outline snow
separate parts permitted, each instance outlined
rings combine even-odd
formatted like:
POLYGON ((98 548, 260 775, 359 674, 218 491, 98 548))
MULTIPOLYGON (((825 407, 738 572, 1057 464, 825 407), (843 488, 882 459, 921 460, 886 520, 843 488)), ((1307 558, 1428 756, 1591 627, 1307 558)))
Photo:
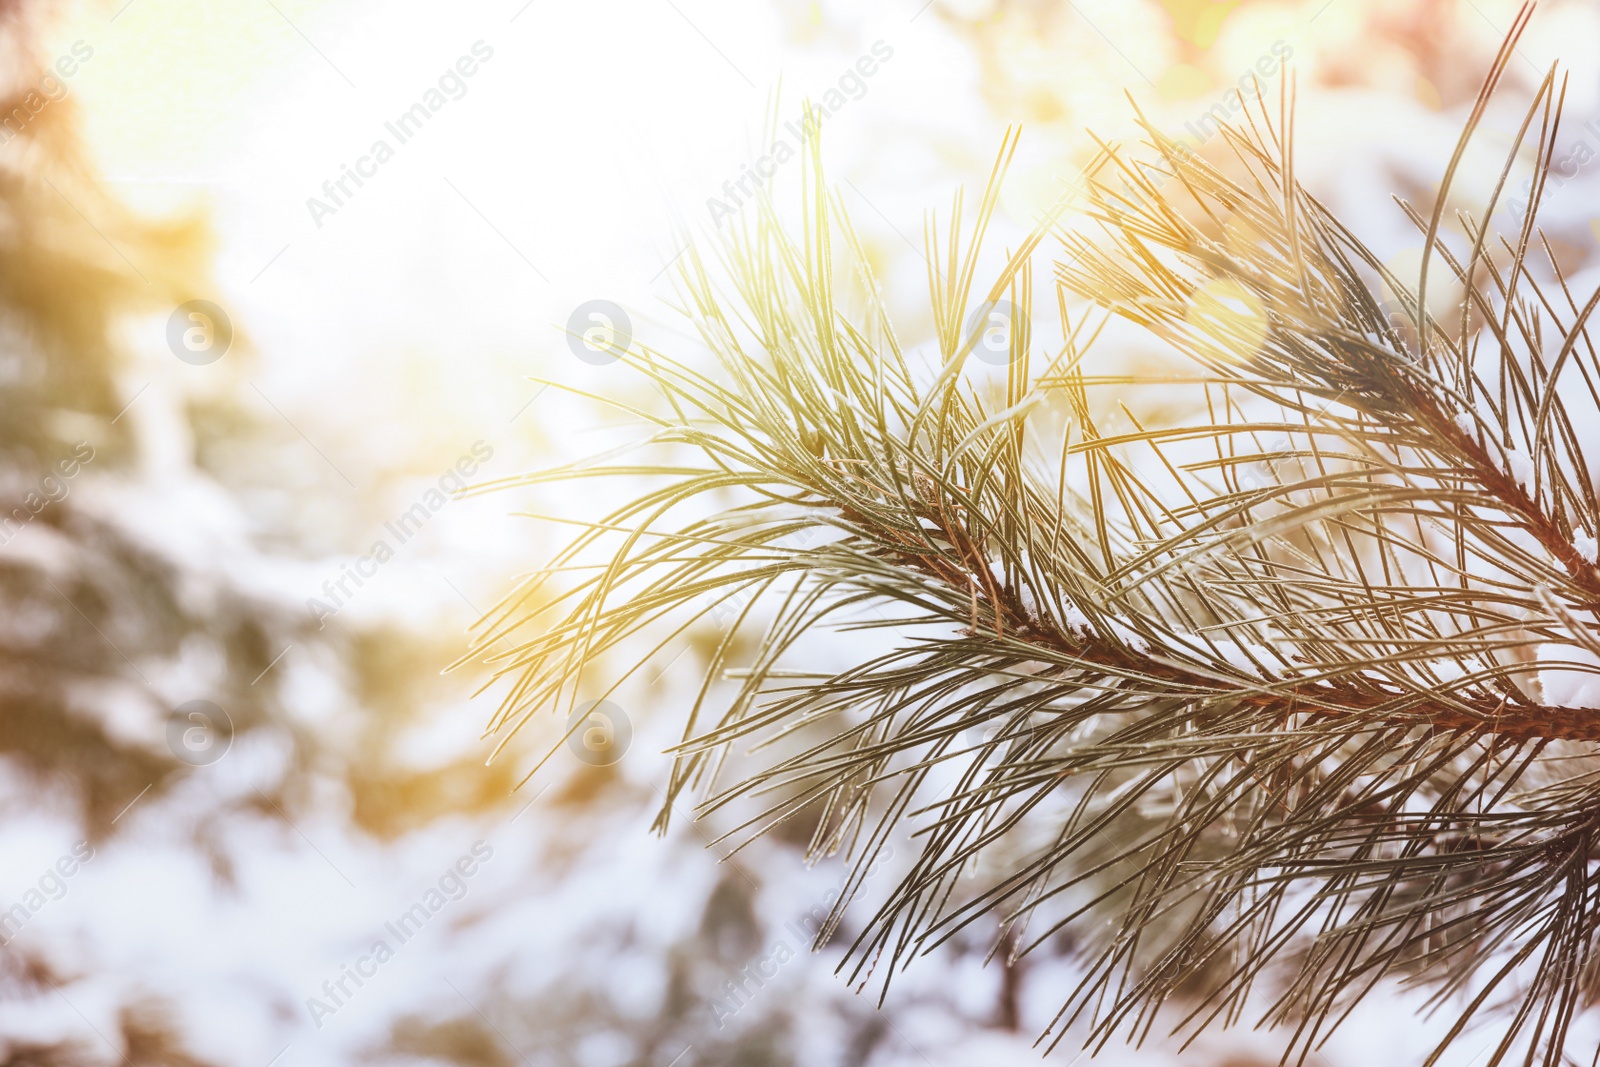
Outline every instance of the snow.
POLYGON ((1532 459, 1526 454, 1508 446, 1505 451, 1506 455, 1507 470, 1518 484, 1526 490, 1531 490, 1535 479, 1535 465, 1532 459))
POLYGON ((1131 650, 1139 654, 1149 653, 1151 647, 1150 640, 1133 627, 1130 620, 1124 617, 1116 616, 1105 616, 1113 635, 1131 650))
POLYGON ((1585 648, 1568 644, 1544 644, 1539 651, 1539 660, 1544 665, 1539 673, 1545 703, 1565 707, 1600 709, 1600 657, 1585 648))
POLYGON ((1223 639, 1212 639, 1211 643, 1224 661, 1242 672, 1255 677, 1272 676, 1270 666, 1278 662, 1276 657, 1264 645, 1248 640, 1223 639))

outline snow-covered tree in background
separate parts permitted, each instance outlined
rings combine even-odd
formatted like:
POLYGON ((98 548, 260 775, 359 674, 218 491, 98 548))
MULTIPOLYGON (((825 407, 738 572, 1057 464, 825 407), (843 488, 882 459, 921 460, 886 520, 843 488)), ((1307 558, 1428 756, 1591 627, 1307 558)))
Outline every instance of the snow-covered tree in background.
MULTIPOLYGON (((304 594, 349 573, 310 516, 357 525, 298 466, 299 431, 241 371, 258 358, 245 321, 231 322, 208 272, 209 238, 203 218, 152 224, 122 207, 78 150, 76 100, 37 40, 51 4, 7 4, 0 29, 11 60, 0 155, 4 168, 3 366, 0 370, 6 514, 0 523, 0 575, 5 597, 1 794, 6 796, 11 877, 1 909, 0 1063, 225 1063, 393 1061, 512 1062, 531 1052, 551 1063, 668 1062, 692 1047, 694 1063, 884 1062, 916 1056, 883 1019, 803 957, 830 889, 828 872, 769 888, 706 855, 698 835, 677 839, 669 851, 614 846, 643 826, 656 794, 612 762, 568 758, 550 767, 537 811, 512 792, 511 766, 484 771, 481 752, 416 754, 417 742, 460 697, 437 673, 461 652, 462 635, 390 610, 312 611, 304 594), (439 865, 481 835, 494 854, 461 916, 366 989, 345 978, 369 936, 402 908, 337 898, 347 883, 416 900, 440 879, 439 865), (294 492, 293 515, 276 504, 294 492)), ((1009 1023, 986 992, 953 1012, 950 998, 932 987, 922 997, 944 1033, 963 1037, 1009 1023)))
MULTIPOLYGON (((124 211, 76 150, 74 100, 42 80, 58 59, 36 47, 50 5, 4 5, 9 105, 31 116, 4 140, 4 368, 5 504, 19 526, 0 548, 8 621, 0 626, 7 667, 1 792, 7 804, 2 915, 80 842, 94 852, 23 926, 0 952, 10 978, 0 998, 0 1062, 291 1064, 379 1062, 615 1064, 1037 1062, 1031 1041, 1075 979, 1065 936, 1012 966, 981 966, 1002 931, 996 922, 963 930, 897 983, 882 1009, 833 972, 866 915, 847 913, 828 950, 813 958, 808 946, 845 889, 845 866, 801 862, 824 821, 797 815, 726 862, 706 843, 751 812, 733 807, 697 827, 678 817, 664 846, 648 839, 681 721, 709 665, 751 649, 732 624, 749 601, 729 601, 681 638, 672 670, 640 673, 613 698, 633 715, 633 747, 618 760, 581 758, 559 722, 484 771, 482 749, 439 743, 441 721, 477 719, 468 671, 440 679, 464 641, 432 596, 459 600, 442 582, 388 596, 374 583, 322 627, 305 600, 348 571, 413 481, 425 485, 477 432, 432 412, 408 426, 384 480, 351 466, 349 486, 308 448, 323 435, 311 412, 251 372, 275 356, 251 343, 253 321, 236 314, 230 347, 211 363, 203 350, 219 326, 181 308, 194 299, 235 306, 207 273, 211 239, 202 224, 155 225, 124 211), (385 928, 479 840, 494 850, 465 893, 363 986, 344 977, 385 928), (557 752, 522 793, 511 795, 518 775, 547 745, 557 752)), ((1074 69, 1073 90, 1109 94, 1124 74, 1114 53, 1052 66, 1038 58, 1100 44, 1059 5, 938 3, 920 18, 955 27, 981 56, 993 112, 1050 138, 1076 120, 1054 95, 1074 69), (1002 44, 1015 62, 991 62, 1002 44)), ((609 420, 604 411, 569 404, 552 416, 535 407, 516 429, 550 454, 565 455, 556 431, 609 420)), ((867 899, 886 900, 918 853, 915 842, 896 840, 863 883, 867 899)), ((1273 1060, 1277 1044, 1207 1037, 1180 1062, 1249 1062, 1251 1050, 1273 1060)), ((1132 3, 1157 42, 1184 38, 1187 14, 1132 3)), ((863 233, 872 260, 921 266, 896 234, 863 233)), ((1176 125, 1210 95, 1190 74, 1171 83, 1176 125)), ((582 699, 597 699, 629 662, 614 657, 582 699)), ((1419 32, 1390 50, 1407 70, 1430 34, 1419 32)), ((815 648, 820 661, 867 645, 861 634, 815 648)), ((793 5, 793 33, 817 33, 814 5, 793 5)), ((642 407, 658 395, 644 379, 613 395, 642 407)), ((1172 47, 1194 67, 1207 67, 1205 38, 1172 47)), ((1470 37, 1476 13, 1428 24, 1470 37)), ((979 745, 998 736, 992 724, 973 724, 962 737, 979 745)), ((562 341, 538 331, 557 364, 570 358, 562 341)), ((1431 74, 1448 106, 1462 97, 1431 74)), ((1002 206, 1036 205, 1036 188, 1002 206)), ((1137 1062, 1175 1062, 1158 1047, 1137 1062)), ((912 332, 935 333, 924 309, 912 332)))

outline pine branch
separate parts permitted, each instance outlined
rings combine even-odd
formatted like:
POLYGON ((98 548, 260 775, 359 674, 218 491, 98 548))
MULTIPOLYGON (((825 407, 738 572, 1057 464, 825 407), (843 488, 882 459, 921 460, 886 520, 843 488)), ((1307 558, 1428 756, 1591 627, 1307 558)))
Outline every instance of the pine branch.
POLYGON ((800 239, 792 239, 770 202, 722 249, 724 284, 695 250, 685 256, 680 285, 718 370, 705 371, 639 344, 624 359, 670 399, 639 460, 579 464, 517 482, 620 476, 646 486, 501 603, 483 637, 513 689, 492 726, 507 740, 540 711, 587 698, 613 651, 656 650, 727 601, 744 605, 716 646, 682 736, 658 826, 686 791, 735 816, 741 841, 794 817, 813 821, 812 854, 849 853, 858 865, 826 937, 891 835, 913 828, 921 853, 852 946, 851 979, 892 974, 973 923, 990 918, 1017 953, 1073 935, 1083 977, 1051 1029, 1052 1042, 1081 1022, 1092 1046, 1145 1035, 1181 991, 1186 1034, 1238 1022, 1257 987, 1273 995, 1265 1021, 1291 1028, 1286 1058, 1305 1058, 1384 977, 1398 977, 1458 1003, 1458 1027, 1492 1014, 1506 1034, 1492 1059, 1556 1064, 1600 976, 1589 948, 1600 925, 1600 707, 1600 509, 1579 432, 1600 418, 1600 361, 1584 329, 1600 293, 1578 305, 1556 265, 1535 262, 1532 218, 1559 124, 1560 92, 1553 71, 1538 89, 1515 148, 1538 128, 1535 204, 1515 241, 1490 235, 1494 202, 1445 226, 1451 179, 1526 22, 1526 11, 1494 66, 1429 219, 1407 209, 1430 253, 1413 289, 1293 179, 1289 107, 1223 132, 1227 158, 1202 159, 1151 127, 1137 156, 1106 144, 1086 187, 1095 236, 1057 227, 1058 336, 1032 322, 1032 266, 1050 232, 1035 233, 978 292, 979 247, 1014 140, 1005 144, 966 240, 958 195, 947 228, 927 225, 937 362, 902 350, 856 235, 811 158, 800 239), (1185 361, 1144 374, 1089 375, 1099 318, 1075 311, 1074 294, 1144 327, 1185 361), (798 671, 821 627, 862 634, 848 670, 798 671), (1461 292, 1459 320, 1440 322, 1426 293, 1450 279, 1461 292), (1163 421, 1135 411, 1149 399, 1203 413, 1163 421), (1011 327, 997 347, 986 326, 1005 300, 1011 327), (969 359, 976 350, 1005 360, 1004 381, 969 359), (570 564, 599 559, 590 577, 570 582, 570 564))

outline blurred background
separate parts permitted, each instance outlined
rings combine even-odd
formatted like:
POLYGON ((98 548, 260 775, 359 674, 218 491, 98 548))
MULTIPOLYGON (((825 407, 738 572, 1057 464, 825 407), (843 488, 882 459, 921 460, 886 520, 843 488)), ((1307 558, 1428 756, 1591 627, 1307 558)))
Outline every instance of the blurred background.
MULTIPOLYGON (((724 862, 723 825, 677 816, 664 840, 649 833, 674 742, 719 629, 714 612, 611 696, 600 747, 560 744, 565 722, 534 723, 490 763, 483 733, 502 693, 468 652, 468 627, 606 504, 601 492, 542 486, 456 498, 461 486, 575 460, 638 436, 619 410, 576 394, 650 408, 652 389, 568 338, 600 321, 690 360, 698 351, 670 270, 688 240, 714 240, 759 189, 794 196, 801 169, 787 157, 806 99, 823 105, 827 173, 863 235, 908 344, 930 340, 922 220, 985 181, 1007 125, 1023 126, 995 241, 1014 244, 1093 156, 1093 138, 1137 139, 1136 114, 1203 144, 1254 74, 1274 109, 1287 68, 1295 79, 1300 179, 1393 263, 1421 248, 1393 196, 1427 207, 1514 4, 1500 0, 588 0, 389 0, 5 0, 0 9, 0 557, 0 1055, 6 1065, 641 1065, 1028 1064, 1073 975, 1070 942, 1008 967, 991 961, 992 928, 946 943, 888 991, 833 973, 864 911, 820 954, 807 947, 847 868, 802 862, 806 828, 779 831, 724 862)), ((1543 224, 1568 270, 1593 269, 1600 145, 1600 2, 1542 3, 1483 133, 1489 160, 1509 146, 1523 96, 1558 59, 1571 77, 1543 224)), ((1448 1025, 1399 988, 1381 990, 1319 1054, 1328 1065, 1417 1062, 1448 1025)), ((1244 1028, 1190 1046, 1107 1047, 1100 1063, 1241 1066, 1277 1062, 1278 1037, 1244 1028)), ((1099 357, 1128 364, 1149 354, 1137 333, 1108 331, 1099 357)), ((1451 1063, 1470 1064, 1489 1033, 1458 1043, 1451 1063)), ((1075 1062, 1070 1035, 1048 1062, 1075 1062)))

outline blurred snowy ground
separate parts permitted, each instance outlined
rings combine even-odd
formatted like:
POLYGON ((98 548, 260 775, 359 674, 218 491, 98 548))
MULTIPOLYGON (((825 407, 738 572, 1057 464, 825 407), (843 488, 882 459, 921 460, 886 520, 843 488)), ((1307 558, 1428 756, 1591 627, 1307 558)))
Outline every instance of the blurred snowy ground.
MULTIPOLYGON (((691 355, 699 348, 670 305, 681 232, 714 233, 732 190, 806 98, 843 100, 824 128, 827 164, 881 271, 904 338, 929 338, 921 219, 984 180, 1007 124, 1025 126, 992 249, 1011 244, 1092 152, 1084 130, 1131 138, 1134 101, 1173 133, 1195 125, 1253 69, 1273 97, 1278 57, 1291 56, 1297 79, 1300 177, 1385 255, 1402 262, 1419 245, 1390 195, 1427 200, 1514 3, 1435 0, 960 2, 471 2, 120 0, 72 5, 40 20, 36 52, 47 60, 92 50, 63 83, 93 165, 111 195, 151 218, 202 213, 213 235, 210 284, 187 294, 221 306, 236 334, 225 356, 201 365, 173 358, 166 305, 120 320, 107 419, 79 421, 121 443, 118 464, 90 464, 73 480, 71 512, 124 530, 164 575, 185 635, 140 654, 145 594, 131 588, 74 636, 99 677, 69 704, 110 755, 53 763, 49 728, 10 744, 0 784, 0 903, 41 901, 6 944, 0 1039, 6 1063, 457 1064, 1027 1064, 1073 973, 1064 958, 1029 959, 1006 980, 981 930, 919 963, 882 1006, 832 973, 839 949, 808 956, 802 925, 845 874, 839 863, 808 870, 781 834, 722 865, 709 828, 680 817, 665 842, 646 832, 708 640, 698 633, 615 696, 634 734, 620 763, 596 768, 564 752, 518 793, 510 787, 560 733, 540 723, 485 771, 480 733, 495 704, 474 668, 438 676, 463 651, 466 629, 519 574, 546 560, 571 530, 512 512, 594 518, 606 500, 589 485, 427 502, 460 459, 487 454, 475 481, 572 460, 631 437, 617 414, 527 380, 537 376, 627 403, 651 402, 641 383, 573 357, 562 331, 577 307, 598 299, 624 307, 640 340, 691 355), (211 700, 234 721, 230 748, 214 762, 180 763, 167 739, 174 708, 211 700), (404 142, 387 128, 432 91, 444 101, 404 142), (403 941, 389 927, 420 901, 429 919, 403 941), (237 655, 223 620, 257 619, 237 655), (749 1002, 730 1014, 729 981, 746 981, 749 1002)), ((1557 58, 1567 65, 1571 178, 1551 196, 1544 223, 1570 266, 1592 264, 1595 174, 1579 145, 1597 111, 1599 4, 1549 3, 1534 20, 1491 128, 1515 129, 1514 100, 1557 58)), ((1396 991, 1372 999, 1321 1053, 1327 1064, 1417 1063, 1443 1026, 1413 1018, 1416 1000, 1396 991)), ((1100 1063, 1243 1065, 1277 1060, 1273 1034, 1214 1034, 1190 1050, 1107 1048, 1100 1063)), ((64 581, 87 559, 41 521, 0 550, 64 581)), ((1113 330, 1098 359, 1139 360, 1151 342, 1113 330)), ((14 599, 7 631, 26 647, 29 603, 14 599)), ((774 177, 780 198, 799 181, 792 164, 774 177)), ((148 264, 100 233, 135 274, 148 264)))

